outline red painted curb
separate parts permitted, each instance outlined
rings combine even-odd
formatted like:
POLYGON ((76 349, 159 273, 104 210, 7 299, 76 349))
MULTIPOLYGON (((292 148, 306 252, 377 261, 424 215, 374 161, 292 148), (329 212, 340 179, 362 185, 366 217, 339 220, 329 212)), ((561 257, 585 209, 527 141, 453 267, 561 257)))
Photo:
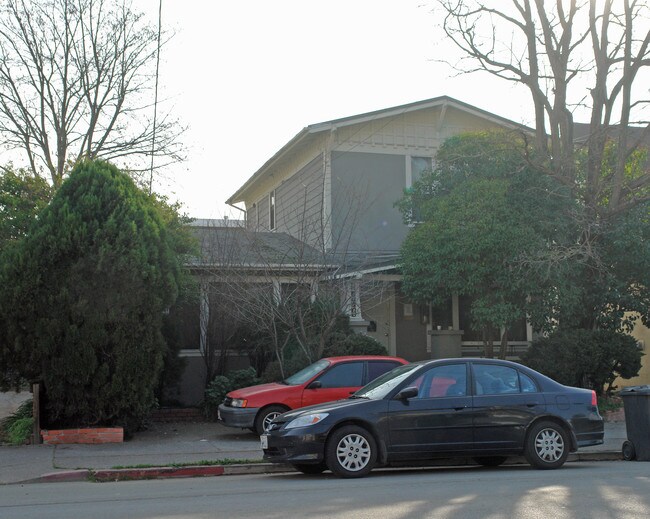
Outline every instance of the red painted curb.
POLYGON ((189 466, 187 467, 159 467, 135 469, 105 469, 92 471, 91 476, 97 481, 114 481, 144 479, 193 477, 220 476, 224 474, 224 466, 189 466))

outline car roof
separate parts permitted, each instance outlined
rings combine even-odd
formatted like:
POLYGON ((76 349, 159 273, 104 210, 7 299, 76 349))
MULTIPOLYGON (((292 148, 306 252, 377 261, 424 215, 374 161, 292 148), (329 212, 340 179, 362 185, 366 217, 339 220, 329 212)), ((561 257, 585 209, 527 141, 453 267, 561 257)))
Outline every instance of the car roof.
POLYGON ((323 359, 329 361, 333 364, 349 361, 384 360, 389 361, 397 361, 404 364, 408 364, 408 361, 402 358, 393 356, 381 355, 352 355, 348 356, 341 356, 327 357, 323 359))

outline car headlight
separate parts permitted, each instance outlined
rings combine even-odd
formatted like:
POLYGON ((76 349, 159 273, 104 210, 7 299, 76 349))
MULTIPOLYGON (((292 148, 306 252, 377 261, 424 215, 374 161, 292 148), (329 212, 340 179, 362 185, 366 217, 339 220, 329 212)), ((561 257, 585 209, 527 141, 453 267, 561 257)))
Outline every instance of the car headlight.
POLYGON ((288 423, 285 427, 287 429, 306 427, 314 425, 320 422, 325 419, 328 415, 328 413, 313 413, 309 414, 303 415, 295 419, 288 423))
POLYGON ((232 399, 231 403, 231 407, 244 408, 247 406, 247 400, 245 399, 232 399))

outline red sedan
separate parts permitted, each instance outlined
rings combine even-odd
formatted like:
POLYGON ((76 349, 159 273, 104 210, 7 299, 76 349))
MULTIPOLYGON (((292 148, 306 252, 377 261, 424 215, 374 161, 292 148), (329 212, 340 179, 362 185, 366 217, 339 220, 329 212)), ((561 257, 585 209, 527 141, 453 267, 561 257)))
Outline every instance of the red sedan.
POLYGON ((225 399, 218 409, 218 418, 225 426, 244 428, 248 428, 261 435, 275 417, 287 411, 311 405, 347 398, 357 390, 381 375, 401 365, 408 364, 404 359, 388 356, 342 356, 321 359, 281 382, 258 385, 236 390, 227 394, 225 399))

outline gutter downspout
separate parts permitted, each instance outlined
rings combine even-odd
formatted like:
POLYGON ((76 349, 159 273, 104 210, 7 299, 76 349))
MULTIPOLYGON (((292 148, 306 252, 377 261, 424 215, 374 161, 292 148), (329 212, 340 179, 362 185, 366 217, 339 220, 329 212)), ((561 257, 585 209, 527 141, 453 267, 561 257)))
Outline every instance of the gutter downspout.
POLYGON ((247 223, 247 210, 238 207, 232 203, 226 202, 226 204, 244 213, 244 220, 246 228, 248 228, 247 223))

